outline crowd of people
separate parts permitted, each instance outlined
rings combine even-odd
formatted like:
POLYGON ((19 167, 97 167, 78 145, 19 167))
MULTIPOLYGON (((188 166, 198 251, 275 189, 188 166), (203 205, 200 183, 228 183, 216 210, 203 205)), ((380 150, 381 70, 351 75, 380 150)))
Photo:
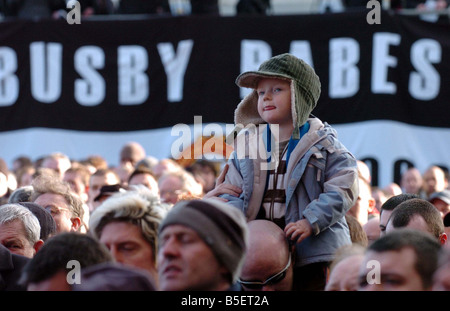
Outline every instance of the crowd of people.
MULTIPOLYGON (((294 270, 298 256, 282 228, 273 221, 262 219, 247 220, 239 210, 228 206, 224 197, 217 194, 228 192, 238 198, 243 190, 224 182, 226 168, 219 177, 220 163, 199 159, 187 168, 170 159, 157 160, 145 154, 145 150, 135 141, 122 147, 120 165, 111 168, 100 155, 81 161, 71 160, 62 153, 54 153, 34 161, 25 157, 18 157, 10 169, 1 159, 0 176, 2 193, 0 209, 0 262, 7 262, 4 258, 12 258, 12 266, 0 267, 0 276, 6 280, 4 290, 247 290, 295 291, 294 270), (80 282, 67 283, 67 263, 74 259, 81 265, 80 282)), ((400 185, 390 185, 382 189, 371 186, 370 172, 364 162, 357 161, 359 194, 355 203, 345 215, 351 242, 339 248, 326 268, 326 282, 321 290, 332 291, 363 290, 449 290, 450 278, 446 277, 448 261, 447 237, 450 232, 450 193, 447 175, 440 167, 432 166, 422 174, 414 167, 403 173, 400 185), (368 269, 362 269, 370 259, 381 262, 379 283, 367 281, 368 269)))
MULTIPOLYGON (((82 16, 86 17, 98 15, 113 15, 148 14, 158 16, 199 15, 221 15, 220 9, 219 0, 154 0, 150 1, 134 0, 78 0, 81 10, 82 16)), ((64 18, 67 12, 67 6, 68 0, 4 0, 0 2, 0 14, 8 18, 34 19, 51 18, 57 19, 64 18)), ((379 0, 385 8, 385 3, 389 3, 389 8, 393 10, 410 9, 417 9, 421 11, 432 10, 444 10, 448 8, 450 0, 398 0, 384 1, 379 0)), ((318 12, 336 12, 360 10, 367 10, 367 6, 368 0, 322 0, 318 1, 311 1, 311 6, 318 6, 318 12)), ((248 15, 270 15, 273 7, 271 0, 236 0, 234 4, 235 11, 237 15, 243 14, 248 15)))
POLYGON ((332 127, 311 114, 320 96, 320 81, 313 69, 301 59, 287 53, 268 58, 256 71, 245 72, 238 76, 236 85, 253 89, 238 105, 235 111, 234 150, 226 164, 197 159, 183 166, 171 159, 154 159, 138 142, 130 142, 121 147, 118 166, 111 166, 99 154, 75 161, 59 151, 34 160, 20 155, 10 167, 0 158, 0 290, 66 290, 81 291, 111 290, 208 291, 325 291, 370 290, 447 290, 450 279, 447 275, 449 262, 448 234, 450 223, 450 193, 447 174, 442 167, 432 166, 422 174, 415 167, 404 171, 400 185, 391 184, 382 189, 372 186, 370 169, 340 143, 332 127), (260 156, 253 159, 249 154, 257 148, 260 156))

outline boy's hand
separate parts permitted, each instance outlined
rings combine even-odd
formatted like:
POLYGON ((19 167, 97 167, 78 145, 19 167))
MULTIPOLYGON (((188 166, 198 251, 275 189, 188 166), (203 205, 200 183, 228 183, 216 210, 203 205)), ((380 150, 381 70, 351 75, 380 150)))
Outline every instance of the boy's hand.
POLYGON ((223 198, 219 197, 219 195, 224 194, 228 194, 237 197, 242 193, 242 189, 234 185, 228 184, 224 184, 225 176, 227 173, 229 167, 227 163, 223 170, 217 179, 215 188, 209 192, 205 194, 203 198, 213 198, 225 202, 229 201, 223 198))
POLYGON ((225 202, 229 201, 227 199, 219 197, 220 195, 224 194, 228 194, 237 197, 239 197, 240 193, 242 193, 242 189, 236 186, 229 184, 219 184, 212 190, 203 196, 204 199, 211 198, 225 202))
POLYGON ((296 222, 287 224, 284 230, 286 237, 291 240, 297 243, 299 243, 312 234, 312 227, 308 220, 304 219, 302 219, 296 222))

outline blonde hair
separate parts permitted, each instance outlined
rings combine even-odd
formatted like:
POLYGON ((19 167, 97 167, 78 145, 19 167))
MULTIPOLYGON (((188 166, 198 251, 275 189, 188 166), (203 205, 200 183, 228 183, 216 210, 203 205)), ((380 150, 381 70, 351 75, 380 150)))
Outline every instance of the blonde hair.
POLYGON ((104 201, 91 215, 89 225, 90 231, 95 237, 99 239, 105 226, 111 222, 118 221, 131 223, 139 227, 145 240, 150 244, 154 255, 154 261, 156 262, 158 231, 159 225, 161 221, 165 216, 167 212, 167 206, 162 203, 158 197, 151 193, 150 189, 142 185, 136 185, 129 188, 132 189, 122 193, 116 193, 104 201))

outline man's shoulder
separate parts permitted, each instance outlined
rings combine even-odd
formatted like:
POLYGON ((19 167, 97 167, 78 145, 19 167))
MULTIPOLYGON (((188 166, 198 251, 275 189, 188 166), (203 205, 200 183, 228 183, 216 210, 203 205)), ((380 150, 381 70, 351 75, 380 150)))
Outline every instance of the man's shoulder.
POLYGON ((0 245, 0 290, 19 290, 17 291, 25 290, 25 287, 17 283, 21 275, 22 271, 24 267, 30 260, 29 258, 22 256, 10 253, 9 250, 2 245, 0 245))

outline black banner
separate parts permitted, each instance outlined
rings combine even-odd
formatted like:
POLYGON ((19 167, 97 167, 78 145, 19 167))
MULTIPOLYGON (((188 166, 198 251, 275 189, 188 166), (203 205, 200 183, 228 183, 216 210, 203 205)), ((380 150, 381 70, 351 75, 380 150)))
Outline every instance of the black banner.
POLYGON ((314 67, 322 81, 322 94, 314 114, 332 124, 384 119, 435 127, 450 127, 448 103, 450 96, 450 23, 428 23, 418 18, 382 13, 380 25, 368 25, 365 12, 336 14, 254 17, 198 17, 192 16, 133 20, 83 21, 79 24, 70 25, 65 21, 21 21, 0 23, 0 131, 39 127, 92 131, 129 131, 167 127, 180 123, 193 124, 195 114, 202 116, 203 123, 216 122, 233 123, 233 111, 244 93, 233 83, 241 71, 253 69, 270 56, 286 52, 290 52, 306 60, 314 67))

